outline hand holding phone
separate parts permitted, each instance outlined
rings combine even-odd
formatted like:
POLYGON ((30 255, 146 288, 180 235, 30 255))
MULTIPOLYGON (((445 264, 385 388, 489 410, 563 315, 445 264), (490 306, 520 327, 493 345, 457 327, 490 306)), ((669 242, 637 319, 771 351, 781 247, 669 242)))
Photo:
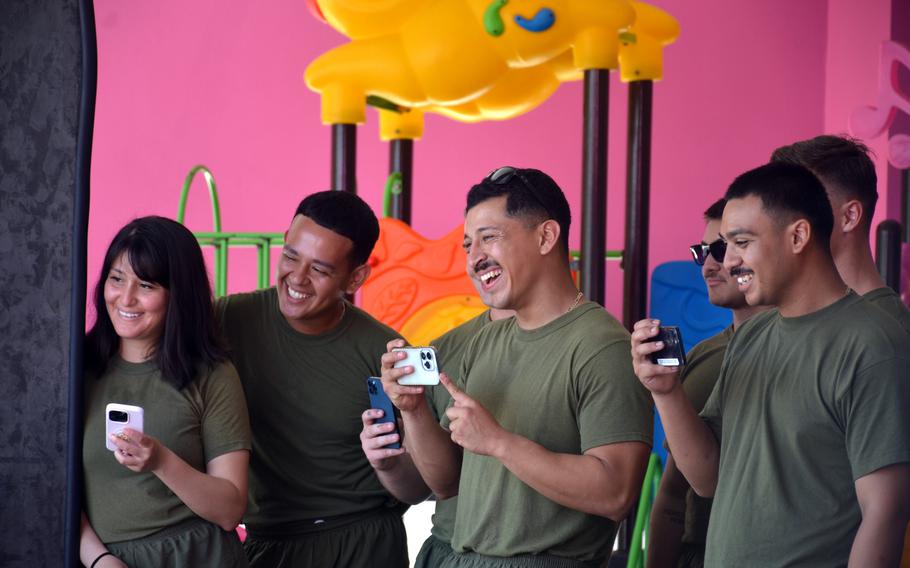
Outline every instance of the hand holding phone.
POLYGON ((398 384, 412 386, 416 385, 421 386, 433 386, 439 384, 439 377, 438 360, 436 352, 433 347, 405 347, 392 350, 406 352, 407 357, 394 363, 394 368, 401 368, 407 366, 413 366, 414 372, 398 380, 398 384))
MULTIPOLYGON (((397 416, 396 410, 391 401, 383 389, 381 379, 374 377, 367 378, 367 386, 370 399, 371 408, 378 409, 383 411, 383 416, 374 421, 375 424, 391 423, 395 424, 395 429, 387 434, 398 433, 397 416)), ((393 449, 401 449, 400 436, 399 434, 399 441, 388 444, 382 447, 393 449)))
POLYGON ((105 444, 107 449, 111 451, 117 450, 110 439, 111 434, 121 435, 124 428, 129 428, 138 432, 144 432, 144 411, 142 407, 130 405, 114 403, 108 403, 105 409, 105 419, 106 427, 105 444))
POLYGON ((680 330, 675 326, 660 326, 657 335, 647 341, 651 342, 660 341, 664 342, 664 347, 658 351, 650 354, 651 362, 658 365, 669 367, 677 367, 686 364, 685 352, 680 330))

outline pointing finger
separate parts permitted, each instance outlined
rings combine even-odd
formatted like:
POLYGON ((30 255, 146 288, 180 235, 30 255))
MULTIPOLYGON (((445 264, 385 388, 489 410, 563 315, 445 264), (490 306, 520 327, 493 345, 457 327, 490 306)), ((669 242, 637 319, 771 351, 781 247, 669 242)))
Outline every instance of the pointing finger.
POLYGON ((456 402, 465 400, 470 398, 459 389, 451 380, 445 373, 440 373, 440 381, 452 397, 456 402))

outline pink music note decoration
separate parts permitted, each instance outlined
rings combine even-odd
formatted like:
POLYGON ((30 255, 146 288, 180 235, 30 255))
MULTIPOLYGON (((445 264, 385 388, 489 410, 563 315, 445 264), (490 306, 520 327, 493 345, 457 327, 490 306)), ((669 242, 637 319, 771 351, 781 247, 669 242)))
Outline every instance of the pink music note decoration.
MULTIPOLYGON (((881 50, 879 88, 877 106, 864 106, 856 108, 850 117, 849 126, 851 134, 860 138, 874 138, 886 132, 896 116, 897 110, 910 115, 910 97, 901 91, 898 82, 899 63, 910 70, 910 50, 895 41, 884 41, 881 50)), ((910 168, 910 136, 898 134, 889 139, 889 160, 893 166, 899 169, 910 168)))

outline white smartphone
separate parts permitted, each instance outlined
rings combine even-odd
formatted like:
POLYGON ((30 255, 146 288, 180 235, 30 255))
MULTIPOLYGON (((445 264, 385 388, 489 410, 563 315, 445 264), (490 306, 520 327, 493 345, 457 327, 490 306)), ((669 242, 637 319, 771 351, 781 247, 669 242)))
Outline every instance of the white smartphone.
POLYGON ((110 403, 106 405, 105 413, 106 431, 105 441, 107 450, 116 451, 117 449, 110 439, 110 435, 120 433, 125 427, 140 432, 144 432, 143 428, 144 422, 144 411, 142 407, 115 403, 110 403))
POLYGON ((413 366, 414 372, 398 380, 398 384, 403 385, 433 386, 439 384, 439 378, 438 359, 435 349, 431 347, 408 347, 406 348, 397 348, 392 351, 402 351, 407 353, 407 357, 395 363, 393 367, 398 368, 409 366, 413 366))

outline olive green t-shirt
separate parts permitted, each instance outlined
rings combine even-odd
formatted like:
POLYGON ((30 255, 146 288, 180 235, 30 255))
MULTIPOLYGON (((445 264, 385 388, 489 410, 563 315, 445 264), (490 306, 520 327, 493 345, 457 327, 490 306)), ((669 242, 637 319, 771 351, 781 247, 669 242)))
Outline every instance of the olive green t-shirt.
POLYGON ((884 311, 890 316, 896 319, 907 333, 910 333, 910 310, 895 291, 889 287, 882 287, 865 294, 861 297, 884 311))
POLYGON ((116 542, 140 538, 197 516, 152 472, 136 473, 119 464, 106 446, 105 407, 109 402, 143 407, 144 433, 155 438, 194 468, 204 472, 209 461, 228 452, 250 449, 250 427, 242 389, 233 365, 225 362, 204 373, 180 391, 164 380, 154 362, 130 363, 116 356, 100 379, 88 372, 85 382, 85 426, 83 444, 83 463, 85 478, 85 511, 93 528, 103 542, 116 542))
POLYGON ((775 309, 755 316, 739 328, 727 348, 720 379, 701 414, 720 441, 719 475, 711 515, 706 553, 706 566, 830 567, 845 566, 861 519, 854 481, 887 465, 910 461, 910 372, 910 339, 890 316, 852 293, 829 306, 801 317, 785 318, 775 309))
MULTIPOLYGON (((597 303, 587 302, 550 323, 532 330, 521 329, 514 318, 493 322, 484 327, 469 344, 464 357, 460 383, 465 392, 485 407, 507 431, 529 438, 553 452, 580 455, 592 448, 614 443, 634 441, 651 445, 653 424, 652 400, 632 371, 629 333, 597 303)), ((458 507, 452 543, 454 551, 471 551, 490 556, 509 556, 540 553, 583 561, 603 561, 612 549, 616 526, 610 519, 577 511, 551 501, 522 482, 495 459, 465 451, 460 479, 458 507)))
POLYGON ((294 330, 279 311, 276 288, 264 290, 228 296, 216 302, 216 316, 227 341, 249 405, 253 442, 250 471, 249 504, 244 520, 252 532, 264 537, 303 534, 327 517, 359 514, 397 504, 381 485, 362 451, 359 438, 362 411, 371 407, 365 380, 380 373, 380 359, 389 340, 399 337, 397 333, 349 303, 339 325, 320 335, 305 335, 294 330))
MULTIPOLYGON (((453 380, 457 381, 461 370, 461 364, 464 352, 471 339, 486 325, 491 322, 490 317, 490 311, 486 310, 481 314, 453 329, 431 342, 432 346, 436 348, 441 370, 453 380)), ((433 525, 431 532, 433 536, 447 543, 451 543, 457 506, 457 496, 444 500, 437 501, 435 511, 432 520, 433 525)), ((427 389, 426 394, 432 410, 437 420, 441 419, 451 402, 451 396, 446 388, 441 384, 427 389)))
MULTIPOLYGON (((701 411, 709 397, 719 377, 725 351, 729 342, 733 335, 733 326, 731 325, 719 333, 699 343, 691 349, 687 356, 687 364, 682 371, 681 376, 683 389, 696 411, 701 411)), ((706 539, 712 499, 699 497, 690 487, 686 494, 686 506, 684 530, 682 542, 704 544, 706 539)))

